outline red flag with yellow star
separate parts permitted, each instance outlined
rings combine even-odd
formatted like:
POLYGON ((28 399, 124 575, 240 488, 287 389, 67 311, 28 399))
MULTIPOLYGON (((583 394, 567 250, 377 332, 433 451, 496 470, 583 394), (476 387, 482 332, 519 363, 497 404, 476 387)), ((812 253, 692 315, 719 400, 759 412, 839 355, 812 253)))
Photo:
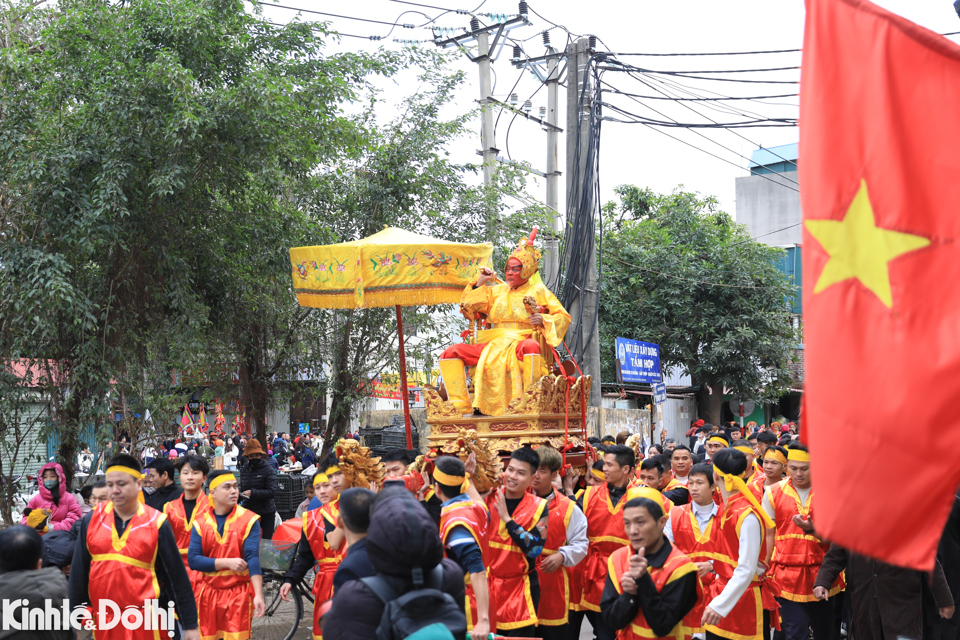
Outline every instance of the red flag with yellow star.
POLYGON ((960 435, 956 398, 960 397, 960 270, 960 152, 960 47, 942 37, 863 0, 808 0, 802 70, 799 171, 804 222, 804 287, 805 381, 804 438, 810 444, 812 478, 817 497, 814 524, 817 534, 849 549, 899 566, 932 570, 938 543, 960 479, 960 470, 949 450, 960 435))

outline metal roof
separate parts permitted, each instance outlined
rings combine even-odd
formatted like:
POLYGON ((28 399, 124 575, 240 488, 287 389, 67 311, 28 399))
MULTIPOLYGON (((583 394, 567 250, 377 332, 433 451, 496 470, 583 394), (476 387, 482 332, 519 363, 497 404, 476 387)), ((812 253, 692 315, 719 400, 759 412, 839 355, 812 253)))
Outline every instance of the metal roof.
POLYGON ((750 158, 749 167, 765 166, 780 163, 786 161, 796 161, 798 158, 798 143, 792 143, 790 144, 782 145, 754 150, 750 158))

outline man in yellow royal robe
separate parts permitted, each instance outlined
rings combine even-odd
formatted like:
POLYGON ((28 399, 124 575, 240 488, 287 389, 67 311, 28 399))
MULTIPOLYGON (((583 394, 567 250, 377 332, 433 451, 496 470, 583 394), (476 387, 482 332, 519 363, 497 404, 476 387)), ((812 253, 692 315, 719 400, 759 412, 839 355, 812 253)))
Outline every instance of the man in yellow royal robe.
POLYGON ((521 396, 525 388, 547 373, 544 357, 550 348, 560 344, 572 319, 556 297, 544 286, 538 275, 540 252, 533 247, 534 230, 529 239, 524 238, 508 259, 505 271, 506 283, 497 283, 491 270, 483 268, 475 284, 466 286, 461 299, 461 310, 469 319, 483 314, 494 328, 477 332, 477 344, 461 344, 446 348, 441 357, 440 366, 449 401, 465 414, 472 414, 475 407, 484 415, 503 415, 511 401, 521 396), (464 366, 477 366, 473 377, 475 394, 471 402, 466 383, 464 366))

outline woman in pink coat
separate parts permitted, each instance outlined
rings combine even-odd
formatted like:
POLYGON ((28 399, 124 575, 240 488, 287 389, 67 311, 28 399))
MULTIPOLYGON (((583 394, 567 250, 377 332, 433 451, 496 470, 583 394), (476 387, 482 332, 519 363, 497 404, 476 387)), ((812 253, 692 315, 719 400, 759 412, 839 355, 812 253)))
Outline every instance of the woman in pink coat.
MULTIPOLYGON (((56 463, 46 463, 38 473, 40 482, 39 494, 30 499, 27 507, 32 510, 47 509, 51 511, 48 526, 50 530, 70 530, 73 524, 81 518, 81 509, 75 498, 67 489, 65 475, 60 464, 56 463)), ((27 524, 27 515, 22 518, 22 524, 27 524)))

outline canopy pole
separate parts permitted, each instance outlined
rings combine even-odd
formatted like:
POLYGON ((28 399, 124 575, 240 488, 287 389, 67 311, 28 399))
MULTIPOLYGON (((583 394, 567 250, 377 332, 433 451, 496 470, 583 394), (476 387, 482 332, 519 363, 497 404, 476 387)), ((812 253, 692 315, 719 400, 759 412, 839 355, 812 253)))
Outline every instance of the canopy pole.
POLYGON ((404 412, 406 435, 406 442, 408 450, 413 448, 410 414, 408 402, 409 398, 408 394, 407 379, 405 356, 404 337, 401 306, 396 304, 396 308, 399 342, 400 370, 400 376, 402 401, 404 412))

